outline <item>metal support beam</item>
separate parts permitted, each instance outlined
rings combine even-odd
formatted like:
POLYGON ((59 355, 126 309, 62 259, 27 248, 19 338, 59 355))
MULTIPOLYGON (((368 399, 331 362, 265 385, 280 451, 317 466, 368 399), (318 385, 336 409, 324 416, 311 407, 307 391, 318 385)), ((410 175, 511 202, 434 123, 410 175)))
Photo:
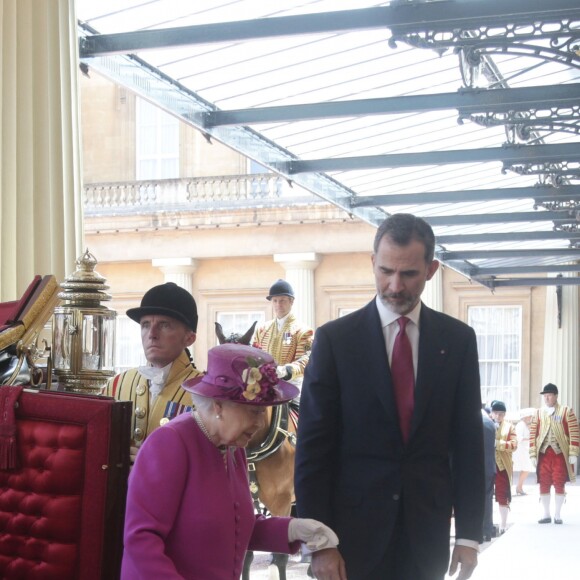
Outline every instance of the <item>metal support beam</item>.
POLYGON ((491 214, 469 214, 453 215, 431 216, 421 216, 432 226, 451 226, 458 225, 500 223, 525 222, 555 221, 572 223, 576 223, 576 216, 566 211, 546 211, 539 210, 532 212, 505 213, 491 214))
POLYGON ((143 30, 133 32, 97 35, 81 40, 79 52, 81 58, 118 54, 126 54, 144 50, 190 45, 227 42, 274 37, 332 33, 381 28, 390 29, 398 35, 422 31, 428 26, 433 29, 459 29, 468 30, 507 23, 534 24, 541 15, 541 21, 558 23, 562 18, 578 17, 577 0, 553 0, 547 5, 544 0, 512 0, 508 3, 497 0, 472 0, 468 2, 414 2, 392 3, 388 6, 267 18, 174 28, 143 30))
POLYGON ((571 232, 555 231, 551 230, 547 231, 519 232, 494 232, 474 234, 460 234, 438 235, 436 239, 438 244, 442 245, 463 244, 490 243, 499 242, 533 241, 544 240, 567 240, 580 239, 580 231, 572 233, 571 232))
POLYGON ((468 276, 478 280, 482 277, 487 277, 501 275, 513 275, 535 273, 553 273, 580 272, 580 263, 575 264, 547 265, 530 265, 518 267, 486 267, 482 268, 478 267, 474 267, 470 270, 466 272, 468 276))
POLYGON ((510 146, 490 148, 410 153, 307 160, 291 160, 278 167, 280 171, 293 175, 310 172, 349 171, 369 169, 470 163, 499 161, 508 164, 524 163, 528 164, 539 163, 555 163, 565 161, 574 161, 578 159, 579 143, 567 143, 561 144, 522 146, 510 146))
POLYGON ((522 258, 550 257, 554 256, 563 257, 569 257, 571 260, 576 259, 580 259, 580 250, 573 248, 540 248, 536 249, 508 250, 479 250, 449 251, 445 250, 436 252, 438 258, 444 261, 462 260, 495 259, 522 258))
POLYGON ((374 206, 409 205, 432 203, 450 203, 473 202, 496 200, 522 199, 533 198, 537 204, 544 201, 566 201, 574 199, 580 199, 580 186, 576 185, 558 187, 538 186, 457 191, 427 192, 400 194, 394 194, 367 196, 359 196, 353 200, 353 207, 374 206))
POLYGON ((580 286, 580 277, 577 278, 508 278, 504 279, 492 278, 478 278, 476 281, 490 288, 505 287, 530 286, 580 286))
POLYGON ((446 93, 344 101, 230 110, 208 112, 205 116, 204 123, 206 127, 233 125, 250 125, 269 123, 377 115, 395 114, 455 109, 463 116, 478 113, 503 113, 536 109, 550 109, 556 107, 570 107, 580 102, 580 84, 502 89, 464 89, 454 93, 446 93))
POLYGON ((580 259, 580 249, 574 248, 538 248, 533 250, 463 250, 460 252, 451 252, 447 250, 443 250, 436 252, 438 258, 445 261, 460 260, 502 260, 508 258, 542 258, 556 256, 570 257, 572 259, 580 259))

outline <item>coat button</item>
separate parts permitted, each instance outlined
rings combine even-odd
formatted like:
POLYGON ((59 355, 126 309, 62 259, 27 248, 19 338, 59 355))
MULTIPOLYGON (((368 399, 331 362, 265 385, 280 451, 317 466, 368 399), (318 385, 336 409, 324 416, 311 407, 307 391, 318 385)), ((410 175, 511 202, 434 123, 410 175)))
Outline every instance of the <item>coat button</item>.
POLYGON ((142 429, 140 428, 136 428, 134 431, 134 439, 137 441, 141 441, 144 437, 144 433, 142 429))
POLYGON ((136 394, 140 396, 141 396, 145 394, 145 387, 142 385, 138 385, 136 389, 136 394))
POLYGON ((400 495, 398 494, 394 494, 393 496, 393 500, 396 501, 398 501, 400 499, 400 495))
POLYGON ((144 418, 146 414, 146 410, 142 407, 136 407, 135 412, 135 416, 140 419, 144 418))

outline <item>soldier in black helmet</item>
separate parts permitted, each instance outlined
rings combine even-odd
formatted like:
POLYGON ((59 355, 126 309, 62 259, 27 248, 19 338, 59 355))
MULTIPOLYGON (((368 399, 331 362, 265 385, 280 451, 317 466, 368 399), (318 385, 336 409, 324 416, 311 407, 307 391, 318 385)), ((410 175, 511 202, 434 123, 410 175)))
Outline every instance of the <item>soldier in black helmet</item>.
POLYGON ((313 330, 297 320, 291 310, 296 296, 289 282, 279 278, 270 288, 267 298, 272 304, 275 315, 274 319, 257 328, 252 341, 252 345, 268 352, 277 362, 277 373, 280 378, 291 382, 299 387, 301 386, 304 371, 309 359, 313 338, 313 330))
POLYGON ((171 282, 152 287, 143 297, 140 307, 128 309, 127 315, 141 326, 141 338, 147 365, 126 371, 113 378, 107 386, 106 394, 120 400, 133 402, 133 416, 131 458, 132 462, 145 438, 155 429, 181 413, 191 411, 191 402, 187 392, 181 388, 182 383, 201 374, 192 363, 188 347, 195 342, 198 318, 195 300, 189 292, 171 282))

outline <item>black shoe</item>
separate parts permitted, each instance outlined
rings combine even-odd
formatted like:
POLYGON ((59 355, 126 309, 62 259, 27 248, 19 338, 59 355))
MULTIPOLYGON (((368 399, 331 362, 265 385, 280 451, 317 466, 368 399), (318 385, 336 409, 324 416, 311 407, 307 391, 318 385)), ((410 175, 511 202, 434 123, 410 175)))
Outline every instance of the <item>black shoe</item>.
POLYGON ((556 524, 563 524, 563 520, 561 519, 556 519, 555 517, 554 522, 556 524))
POLYGON ((552 522, 551 517, 546 517, 539 520, 538 521, 539 524, 547 524, 552 522))
POLYGON ((484 542, 490 542, 491 540, 491 536, 487 535, 488 536, 484 536, 484 542))

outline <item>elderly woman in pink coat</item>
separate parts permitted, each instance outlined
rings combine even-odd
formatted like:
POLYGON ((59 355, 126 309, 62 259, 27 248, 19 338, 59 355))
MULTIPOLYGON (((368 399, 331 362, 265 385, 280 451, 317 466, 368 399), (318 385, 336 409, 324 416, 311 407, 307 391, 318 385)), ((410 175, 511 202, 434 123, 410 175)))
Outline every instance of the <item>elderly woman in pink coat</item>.
POLYGON ((265 420, 266 407, 287 402, 299 394, 296 386, 277 379, 275 362, 269 354, 256 348, 237 344, 224 344, 209 350, 207 375, 186 381, 183 387, 192 393, 194 409, 191 414, 183 414, 153 432, 141 448, 130 476, 127 502, 121 579, 126 580, 174 580, 222 580, 240 577, 246 550, 291 553, 296 552, 302 540, 312 550, 334 547, 338 542, 336 535, 322 523, 307 519, 255 516, 249 489, 244 448, 265 420))

